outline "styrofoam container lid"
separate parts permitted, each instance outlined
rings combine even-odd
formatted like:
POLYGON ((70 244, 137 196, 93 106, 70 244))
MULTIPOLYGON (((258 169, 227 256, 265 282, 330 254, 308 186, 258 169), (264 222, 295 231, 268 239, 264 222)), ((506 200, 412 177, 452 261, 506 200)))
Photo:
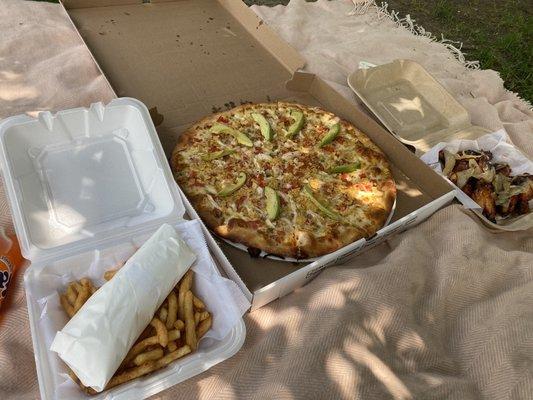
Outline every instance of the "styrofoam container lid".
POLYGON ((87 108, 79 108, 61 111, 54 115, 49 112, 41 112, 36 119, 23 114, 0 121, 0 158, 7 192, 16 230, 24 257, 31 260, 50 258, 68 254, 74 251, 93 246, 97 243, 165 222, 174 222, 182 218, 185 210, 148 111, 142 102, 130 98, 118 98, 105 105, 96 103, 87 108))

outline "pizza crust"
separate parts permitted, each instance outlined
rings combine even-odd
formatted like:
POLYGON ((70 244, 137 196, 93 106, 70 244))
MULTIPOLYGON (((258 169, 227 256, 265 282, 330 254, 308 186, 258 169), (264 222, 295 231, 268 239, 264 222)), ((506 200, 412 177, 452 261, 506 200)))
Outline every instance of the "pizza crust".
MULTIPOLYGON (((369 138, 348 122, 337 118, 341 124, 344 134, 354 136, 358 141, 357 154, 373 165, 381 165, 379 174, 384 176, 374 184, 381 193, 371 204, 366 203, 365 226, 350 226, 341 222, 326 234, 319 235, 305 226, 293 226, 284 232, 282 241, 278 236, 274 239, 262 219, 245 220, 241 217, 228 218, 229 209, 217 209, 208 200, 206 195, 196 193, 190 178, 186 177, 183 170, 196 171, 197 164, 182 159, 180 155, 196 147, 201 151, 205 151, 205 143, 198 144, 197 137, 219 120, 230 119, 231 115, 237 115, 250 110, 260 110, 282 108, 303 110, 306 116, 316 113, 324 118, 336 118, 334 114, 315 107, 308 107, 297 104, 278 102, 280 103, 247 104, 209 116, 195 124, 180 136, 171 157, 171 165, 177 181, 206 225, 219 236, 275 255, 300 259, 316 257, 332 252, 362 238, 371 236, 385 224, 393 207, 396 197, 396 187, 385 155, 369 138)), ((244 202, 250 202, 255 194, 246 188, 246 193, 244 202)), ((240 195, 236 194, 232 200, 238 201, 240 195)), ((252 171, 246 171, 250 177, 252 171)), ((329 153, 324 150, 327 157, 329 153)))
POLYGON ((296 244, 296 241, 293 234, 288 232, 286 237, 280 241, 274 241, 268 236, 258 231, 245 220, 231 219, 228 224, 214 227, 213 231, 218 235, 228 240, 244 244, 245 246, 262 250, 269 254, 281 257, 300 258, 296 244))

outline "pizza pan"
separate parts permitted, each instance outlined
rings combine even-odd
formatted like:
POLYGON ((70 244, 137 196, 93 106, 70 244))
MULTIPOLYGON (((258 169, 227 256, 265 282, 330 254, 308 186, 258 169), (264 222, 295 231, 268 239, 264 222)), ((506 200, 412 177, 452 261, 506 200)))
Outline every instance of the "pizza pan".
MULTIPOLYGON (((267 253, 261 250, 257 255, 253 255, 254 258, 266 258, 274 260, 287 262, 294 263, 311 263, 321 258, 322 257, 318 257, 303 259, 299 259, 288 257, 282 257, 272 254, 267 253)), ((212 234, 226 243, 230 245, 251 255, 248 247, 243 244, 231 241, 218 235, 213 231, 209 230, 212 234)), ((384 225, 379 229, 382 229, 388 225, 391 221, 396 207, 396 198, 395 200, 390 213, 384 225)))

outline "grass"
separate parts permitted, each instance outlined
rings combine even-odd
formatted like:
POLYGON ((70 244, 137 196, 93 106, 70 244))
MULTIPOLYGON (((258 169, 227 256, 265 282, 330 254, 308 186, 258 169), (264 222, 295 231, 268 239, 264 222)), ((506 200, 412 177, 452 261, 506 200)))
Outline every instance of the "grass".
MULTIPOLYGON (((390 10, 397 10, 402 16, 408 14, 427 30, 437 37, 443 36, 448 39, 464 43, 463 50, 468 60, 479 60, 482 69, 492 69, 499 72, 508 89, 517 93, 523 98, 533 103, 533 8, 530 0, 414 0, 387 0, 390 10)), ((290 0, 244 0, 247 5, 255 4, 270 5, 287 4, 290 0)), ((56 2, 52 0, 37 0, 56 2)))

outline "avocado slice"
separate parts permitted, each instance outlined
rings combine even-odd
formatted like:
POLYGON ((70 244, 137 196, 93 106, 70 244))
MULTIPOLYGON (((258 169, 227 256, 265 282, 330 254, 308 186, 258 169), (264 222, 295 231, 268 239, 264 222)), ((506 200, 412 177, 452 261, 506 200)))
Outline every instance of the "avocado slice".
POLYGON ((321 211, 330 218, 338 221, 342 218, 341 215, 332 210, 325 204, 319 200, 315 197, 313 191, 309 185, 305 184, 303 188, 305 194, 308 196, 312 203, 316 205, 319 209, 321 211))
POLYGON ((232 194, 242 187, 246 182, 248 176, 244 173, 242 172, 238 175, 236 183, 230 184, 221 189, 218 193, 219 196, 223 197, 228 196, 232 194))
POLYGON ((222 158, 228 155, 234 154, 236 151, 233 149, 224 149, 222 150, 210 153, 204 157, 205 160, 210 161, 220 158, 222 158))
POLYGON ((291 110, 290 114, 293 119, 295 120, 288 128, 286 136, 289 138, 291 138, 299 132, 302 128, 305 120, 303 112, 295 110, 291 110))
POLYGON ((331 143, 338 135, 340 131, 340 123, 335 123, 337 124, 332 125, 329 130, 327 134, 323 137, 319 144, 319 147, 323 147, 331 143))
POLYGON ((269 220, 274 220, 278 217, 281 210, 280 204, 279 197, 278 193, 272 188, 267 186, 264 190, 266 201, 266 208, 269 220))
POLYGON ((270 141, 272 138, 273 134, 271 126, 267 120, 262 114, 256 113, 252 113, 251 115, 254 121, 259 124, 261 132, 266 141, 270 141))
POLYGON ((245 134, 237 130, 225 125, 217 123, 211 128, 211 132, 218 133, 227 133, 231 135, 236 139, 238 143, 248 147, 253 147, 253 143, 249 137, 245 134))
POLYGON ((354 162, 356 163, 345 164, 343 165, 339 165, 329 169, 328 172, 331 174, 348 173, 353 172, 360 168, 360 162, 354 162))

